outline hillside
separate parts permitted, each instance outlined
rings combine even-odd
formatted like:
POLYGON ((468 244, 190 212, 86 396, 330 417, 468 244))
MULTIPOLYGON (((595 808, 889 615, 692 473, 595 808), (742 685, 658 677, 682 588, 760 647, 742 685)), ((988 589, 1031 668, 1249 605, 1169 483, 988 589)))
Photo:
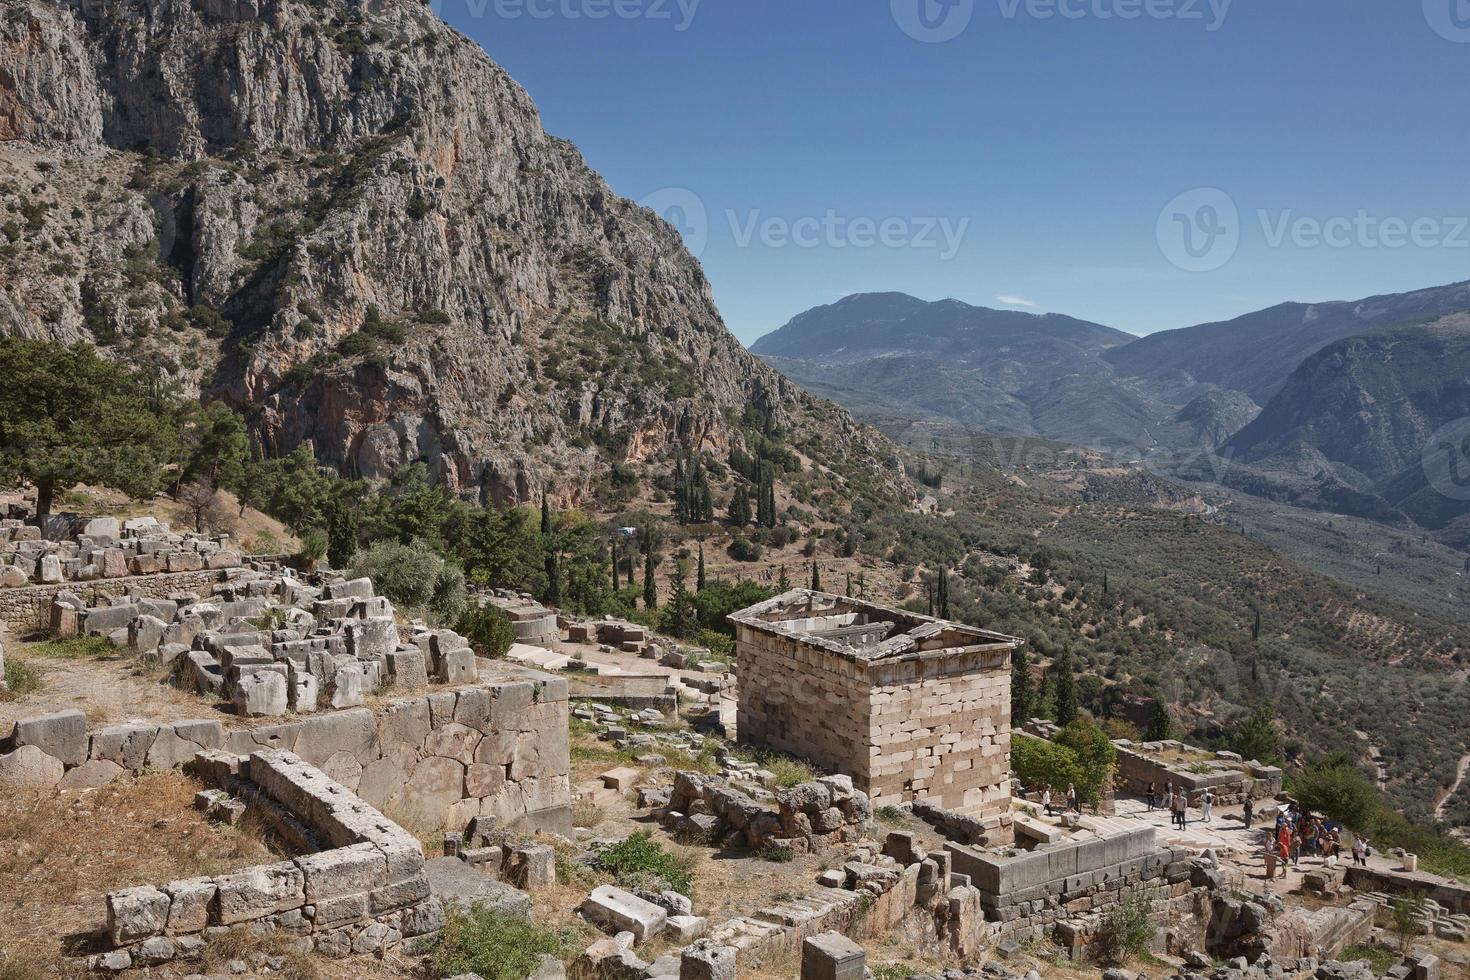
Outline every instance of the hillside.
POLYGON ((1173 412, 1132 388, 1116 384, 1102 354, 1136 339, 1120 330, 1073 318, 976 307, 952 299, 929 303, 901 293, 858 294, 802 314, 753 344, 751 350, 800 383, 831 396, 850 410, 870 419, 896 414, 947 419, 995 432, 1129 446, 1148 441, 1148 431, 1173 412))
POLYGON ((162 380, 240 407, 267 453, 310 444, 321 462, 372 478, 419 459, 459 496, 502 504, 536 500, 545 491, 569 505, 587 501, 598 478, 616 464, 639 465, 676 444, 724 455, 759 432, 781 431, 833 469, 881 478, 883 451, 845 413, 810 397, 744 350, 723 326, 702 270, 670 225, 613 192, 569 143, 545 134, 531 98, 479 48, 413 0, 386 0, 382 4, 136 0, 128 17, 36 0, 8 4, 0 37, 0 332, 65 341, 92 340, 116 358, 156 368, 162 380))
POLYGON ((1334 343, 1305 361, 1255 420, 1228 441, 1221 451, 1269 470, 1342 483, 1356 490, 1375 493, 1425 526, 1438 528, 1470 509, 1466 502, 1448 499, 1427 483, 1425 461, 1432 436, 1443 427, 1470 416, 1470 316, 1458 315, 1427 325, 1387 330, 1334 343))
POLYGON ((1351 302, 1286 303, 1230 320, 1152 334, 1124 347, 1109 350, 1103 356, 1121 377, 1148 379, 1156 384, 1210 383, 1245 393, 1262 406, 1281 388, 1293 370, 1309 356, 1337 340, 1415 319, 1433 318, 1470 309, 1470 281, 1461 283, 1402 294, 1378 296, 1351 302))

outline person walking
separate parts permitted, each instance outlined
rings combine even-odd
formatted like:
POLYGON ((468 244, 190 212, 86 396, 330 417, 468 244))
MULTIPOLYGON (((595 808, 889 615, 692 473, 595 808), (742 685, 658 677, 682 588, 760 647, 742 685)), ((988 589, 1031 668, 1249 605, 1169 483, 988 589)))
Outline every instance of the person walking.
POLYGON ((1066 805, 1069 812, 1079 812, 1077 793, 1073 784, 1069 783, 1067 791, 1067 796, 1066 805))
POLYGON ((1299 832, 1291 832, 1289 839, 1289 851, 1291 868, 1295 869, 1298 868, 1300 864, 1302 848, 1302 834, 1299 832))
POLYGON ((1254 816, 1254 805, 1252 797, 1247 797, 1244 804, 1244 823, 1245 829, 1250 830, 1252 827, 1254 816))
POLYGON ((1366 839, 1361 836, 1356 836, 1354 840, 1352 851, 1353 859, 1354 864, 1366 866, 1367 844, 1366 839))
POLYGON ((1210 789, 1205 788, 1202 798, 1202 818, 1203 822, 1207 823, 1211 822, 1212 816, 1212 806, 1214 797, 1210 789))
POLYGON ((1044 789, 1042 795, 1041 800, 1044 811, 1048 817, 1053 817, 1052 792, 1049 784, 1044 789))
POLYGON ((1187 792, 1182 788, 1175 794, 1175 803, 1174 816, 1176 825, 1182 830, 1187 829, 1187 811, 1188 801, 1187 792))
POLYGON ((1147 788, 1147 807, 1150 812, 1157 808, 1158 799, 1157 794, 1156 782, 1150 781, 1147 788))

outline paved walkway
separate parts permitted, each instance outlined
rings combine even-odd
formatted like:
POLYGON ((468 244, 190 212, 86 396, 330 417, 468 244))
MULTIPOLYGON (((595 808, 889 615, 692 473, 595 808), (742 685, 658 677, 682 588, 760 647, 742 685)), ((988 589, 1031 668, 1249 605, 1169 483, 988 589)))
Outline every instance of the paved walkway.
MULTIPOLYGON (((1104 834, 1148 824, 1156 828, 1158 839, 1172 846, 1185 847, 1197 853, 1210 848, 1216 852, 1228 877, 1238 877, 1230 885, 1260 894, 1269 888, 1276 895, 1299 890, 1304 873, 1327 867, 1326 859, 1304 856, 1299 866, 1283 875, 1278 865, 1276 880, 1266 881, 1263 847, 1266 833, 1274 828, 1274 819, 1258 819, 1251 830, 1244 828, 1243 807, 1214 807, 1210 823, 1202 821, 1199 808, 1190 809, 1185 830, 1173 827, 1169 812, 1162 809, 1149 810, 1144 799, 1120 796, 1115 802, 1115 814, 1107 817, 1083 816, 1082 826, 1104 834)), ((1370 867, 1385 870, 1401 870, 1400 861, 1376 852, 1369 860, 1370 867)), ((1345 854, 1338 864, 1351 864, 1351 854, 1345 854)), ((1044 822, 1059 824, 1059 820, 1042 818, 1044 822)))

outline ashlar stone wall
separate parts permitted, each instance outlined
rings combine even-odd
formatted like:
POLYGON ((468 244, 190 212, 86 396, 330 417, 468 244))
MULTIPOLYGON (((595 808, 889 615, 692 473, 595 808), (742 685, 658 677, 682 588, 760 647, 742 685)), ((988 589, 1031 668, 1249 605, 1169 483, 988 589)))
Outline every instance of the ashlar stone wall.
POLYGON ((740 740, 805 758, 827 770, 850 775, 876 807, 920 800, 968 815, 1000 814, 1009 808, 1010 692, 1010 650, 996 649, 927 651, 884 660, 862 660, 737 622, 737 656, 740 693, 736 728, 740 740))

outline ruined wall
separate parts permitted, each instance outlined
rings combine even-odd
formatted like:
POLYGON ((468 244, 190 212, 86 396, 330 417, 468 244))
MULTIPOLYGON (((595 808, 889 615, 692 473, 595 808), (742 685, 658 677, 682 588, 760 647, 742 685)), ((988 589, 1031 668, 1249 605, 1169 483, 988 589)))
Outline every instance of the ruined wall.
POLYGON ((177 593, 191 593, 203 597, 211 593, 215 585, 226 581, 228 572, 224 570, 200 570, 188 572, 167 573, 4 589, 0 589, 0 618, 13 633, 24 634, 48 628, 51 602, 57 593, 63 591, 75 594, 89 606, 102 605, 109 599, 129 595, 153 599, 166 599, 177 593))
POLYGON ((868 666, 872 695, 868 792, 876 807, 921 799, 932 805, 970 815, 987 816, 1010 811, 1010 653, 992 650, 958 654, 949 652, 876 662, 868 666))
POLYGON ((1159 794, 1163 794, 1165 785, 1171 780, 1176 788, 1182 787, 1192 795, 1209 787, 1215 795, 1217 805, 1241 804, 1247 796, 1257 799, 1271 799, 1282 790, 1282 772, 1279 768, 1245 763, 1221 762, 1212 763, 1214 771, 1207 773, 1193 773, 1183 766, 1168 764, 1115 741, 1117 786, 1137 795, 1145 795, 1150 782, 1154 783, 1159 794))
POLYGON ((0 747, 0 778, 16 753, 25 753, 27 786, 32 789, 73 788, 102 785, 126 771, 169 768, 189 762, 198 751, 219 749, 243 757, 264 749, 291 751, 376 807, 417 829, 461 831, 473 816, 494 816, 503 828, 571 834, 567 688, 564 680, 510 665, 485 667, 480 684, 390 702, 377 711, 365 707, 303 716, 267 726, 226 730, 218 719, 111 725, 88 731, 84 714, 75 710, 21 720, 0 747))
POLYGON ((737 623, 737 667, 740 689, 736 729, 741 740, 807 758, 826 770, 849 774, 877 808, 922 799, 943 808, 971 815, 997 815, 1009 809, 1010 664, 1009 651, 939 652, 867 663, 737 623))
POLYGON ((1346 870, 1345 884, 1360 893, 1375 892, 1391 895, 1419 894, 1433 901, 1452 914, 1470 914, 1470 885, 1463 885, 1433 876, 1417 872, 1378 870, 1351 864, 1346 870))
POLYGON ((1051 935, 1077 955, 1093 942, 1107 912, 1138 894, 1157 904, 1185 898, 1191 893, 1193 869, 1186 849, 1158 846, 1153 828, 1147 827, 1110 837, 1063 842, 1009 855, 985 852, 953 842, 946 845, 955 874, 963 875, 979 890, 986 919, 995 924, 995 938, 1025 941, 1051 935))
POLYGON ((199 953, 207 929, 261 924, 306 938, 312 948, 327 955, 376 952, 404 945, 409 952, 421 952, 444 922, 443 910, 431 894, 421 845, 411 834, 318 770, 285 750, 260 750, 243 760, 224 753, 206 753, 199 761, 223 790, 252 800, 257 807, 278 808, 301 826, 303 834, 315 844, 305 856, 222 875, 126 889, 107 895, 108 933, 114 952, 96 964, 110 970, 154 965, 199 953))
POLYGON ((737 712, 737 731, 739 740, 808 759, 823 770, 850 775, 858 788, 869 794, 871 713, 871 690, 865 668, 850 659, 737 623, 736 659, 740 693, 737 712))
POLYGON ((391 702, 377 713, 365 708, 306 718, 229 734, 225 749, 241 754, 262 746, 287 748, 315 765, 368 802, 415 829, 462 831, 474 816, 494 816, 501 827, 570 834, 571 826, 568 694, 565 680, 507 665, 484 669, 480 684, 391 702))

